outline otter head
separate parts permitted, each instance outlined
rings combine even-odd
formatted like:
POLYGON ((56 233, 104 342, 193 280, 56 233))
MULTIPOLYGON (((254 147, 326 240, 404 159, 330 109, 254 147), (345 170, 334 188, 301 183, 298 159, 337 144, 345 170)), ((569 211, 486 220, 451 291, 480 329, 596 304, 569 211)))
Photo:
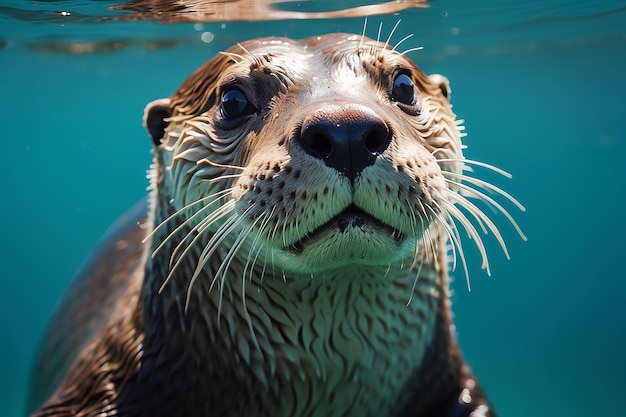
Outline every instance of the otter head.
POLYGON ((444 76, 426 76, 411 60, 387 45, 356 35, 334 34, 300 40, 273 38, 249 41, 222 52, 191 75, 170 99, 155 101, 146 110, 145 123, 154 143, 152 256, 148 258, 142 296, 146 321, 158 330, 146 335, 144 346, 169 347, 176 358, 184 351, 194 365, 185 375, 203 376, 195 361, 208 360, 206 376, 219 372, 223 381, 239 378, 240 395, 216 387, 213 380, 207 383, 218 404, 226 396, 246 401, 224 403, 224 407, 268 408, 266 414, 251 410, 250 415, 385 415, 398 404, 398 392, 419 367, 436 334, 448 339, 451 326, 447 301, 447 240, 464 260, 455 223, 464 226, 487 262, 479 230, 490 230, 502 241, 492 221, 466 197, 480 198, 511 218, 501 205, 485 191, 508 195, 486 182, 466 175, 465 164, 486 165, 463 159, 460 126, 449 104, 450 89, 444 76), (246 370, 255 375, 252 383, 246 370))
POLYGON ((451 224, 456 217, 480 243, 477 231, 455 205, 461 203, 479 222, 494 230, 485 215, 458 193, 464 176, 460 126, 449 104, 450 90, 445 76, 425 74, 412 61, 385 44, 357 35, 335 34, 300 40, 273 38, 248 41, 218 55, 196 71, 170 99, 156 101, 147 107, 145 122, 155 146, 156 166, 153 178, 156 191, 157 224, 173 214, 176 226, 185 223, 189 232, 178 240, 192 240, 201 262, 206 262, 227 241, 228 253, 221 258, 243 260, 247 266, 280 271, 284 275, 319 272, 356 266, 387 266, 425 255, 435 260, 439 234, 458 241, 451 224))

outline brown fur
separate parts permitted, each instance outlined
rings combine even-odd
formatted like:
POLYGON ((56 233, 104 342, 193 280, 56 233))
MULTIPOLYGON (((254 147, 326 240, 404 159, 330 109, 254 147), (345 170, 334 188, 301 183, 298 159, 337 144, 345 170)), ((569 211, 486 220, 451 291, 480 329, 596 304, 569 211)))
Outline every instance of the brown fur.
POLYGON ((170 99, 156 102, 147 108, 146 124, 155 144, 150 216, 137 209, 131 220, 117 226, 80 272, 76 286, 57 313, 39 357, 33 393, 34 416, 105 415, 136 416, 382 416, 494 416, 480 388, 464 362, 454 339, 448 294, 448 240, 453 238, 454 204, 467 204, 457 193, 463 166, 459 127, 449 103, 449 88, 443 76, 426 76, 414 63, 388 46, 359 36, 336 34, 302 40, 268 39, 249 41, 213 58, 189 77, 170 99), (328 121, 360 128, 366 120, 379 128, 363 167, 337 167, 303 143, 306 129, 328 121), (232 120, 224 115, 223 96, 234 87, 250 102, 242 117, 232 120), (404 103, 394 86, 399 74, 408 74, 414 85, 415 103, 404 103), (71 329, 64 325, 66 317, 76 318, 71 329))

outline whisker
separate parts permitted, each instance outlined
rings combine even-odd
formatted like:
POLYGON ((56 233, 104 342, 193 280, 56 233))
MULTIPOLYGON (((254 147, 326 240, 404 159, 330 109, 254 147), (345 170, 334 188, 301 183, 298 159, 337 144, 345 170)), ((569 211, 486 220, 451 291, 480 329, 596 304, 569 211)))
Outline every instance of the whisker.
MULTIPOLYGON (((430 210, 438 224, 443 225, 447 238, 451 242, 452 254, 452 271, 456 270, 457 266, 457 246, 460 246, 461 239, 459 234, 457 228, 449 226, 454 224, 452 220, 449 217, 445 220, 440 217, 437 212, 432 209, 430 210), (454 243, 457 241, 458 245, 454 243)), ((435 203, 439 208, 439 209, 443 211, 440 206, 435 203)))
MULTIPOLYGON (((214 280, 219 278, 220 282, 220 296, 218 306, 218 312, 217 316, 220 317, 222 304, 224 283, 229 269, 232 262, 241 247, 244 243, 256 224, 260 220, 259 216, 255 221, 240 232, 224 258, 220 266, 214 276, 214 280)), ((242 277, 243 284, 242 303, 244 311, 251 326, 251 320, 247 311, 245 292, 245 278, 242 277)), ((245 221, 245 215, 238 218, 237 226, 238 226, 245 221)))
MULTIPOLYGON (((242 290, 241 288, 242 294, 242 306, 249 331, 252 341, 257 350, 260 350, 260 345, 257 338, 247 306, 246 301, 246 281, 245 276, 242 276, 242 290)), ((219 314, 220 309, 218 308, 218 318, 220 313, 219 314)), ((220 299, 220 307, 221 309, 221 297, 220 299)))
MULTIPOLYGON (((201 208, 197 211, 191 216, 179 225, 165 237, 161 243, 154 249, 151 255, 153 260, 157 254, 164 246, 168 242, 184 227, 193 221, 207 210, 215 203, 220 200, 216 198, 216 199, 210 202, 205 206, 201 208)), ((172 220, 174 215, 172 215, 163 222, 158 225, 157 228, 161 228, 164 223, 172 220)), ((174 214, 181 214, 182 216, 182 211, 188 209, 193 203, 178 211, 174 214)), ((232 192, 232 189, 229 189, 228 192, 223 194, 222 196, 232 192)), ((181 240, 184 241, 185 239, 181 240)))
POLYGON ((363 28, 361 35, 361 36, 358 47, 358 51, 360 51, 363 45, 363 40, 365 39, 365 35, 368 21, 368 17, 366 16, 365 16, 363 28))
POLYGON ((415 276, 414 282, 413 282, 411 290, 409 299, 407 301, 406 306, 408 307, 411 303, 414 296, 417 283, 419 279, 419 275, 422 269, 424 262, 420 262, 417 270, 415 276))
POLYGON ((433 240, 433 236, 430 227, 428 227, 423 231, 426 245, 424 247, 426 261, 431 264, 437 264, 436 260, 437 256, 436 255, 435 243, 433 240))
MULTIPOLYGON (((465 273, 468 290, 471 291, 471 287, 469 273, 469 269, 467 265, 466 259, 460 236, 456 227, 450 226, 454 224, 454 222, 447 211, 443 210, 442 213, 445 213, 447 220, 442 219, 434 209, 427 205, 427 206, 434 217, 435 221, 443 227, 454 249, 455 245, 465 273)), ((454 266, 453 270, 456 270, 456 257, 454 260, 454 266)))
POLYGON ((433 239, 434 235, 432 229, 433 220, 429 219, 428 223, 428 227, 425 227, 424 232, 423 230, 424 241, 423 249, 426 261, 430 264, 435 264, 437 256, 436 253, 436 247, 435 249, 436 244, 433 239))
POLYGON ((451 192, 450 200, 454 201, 462 207, 464 208, 478 221, 482 220, 493 234, 496 238, 500 245, 507 259, 510 259, 509 253, 503 238, 498 228, 493 222, 483 211, 470 201, 462 196, 456 193, 451 192))
MULTIPOLYGON (((458 228, 452 226, 455 224, 451 216, 447 213, 445 213, 446 219, 439 219, 441 224, 443 222, 444 226, 447 225, 451 225, 446 229, 446 233, 451 243, 453 259, 453 270, 456 270, 457 266, 457 249, 459 250, 459 257, 463 258, 465 255, 460 253, 462 250, 461 242, 461 237, 458 228), (451 232, 454 236, 449 236, 451 232)), ((468 266, 463 265, 464 269, 468 266)), ((468 281, 468 289, 470 288, 468 281)), ((469 278, 467 275, 467 281, 469 278)))
MULTIPOLYGON (((209 226, 220 219, 231 211, 235 204, 235 201, 230 201, 217 209, 208 216, 200 221, 198 225, 187 234, 179 243, 174 249, 170 257, 170 267, 177 256, 179 252, 186 240, 192 233, 196 233, 200 234, 206 230, 210 230, 209 226)), ((191 243, 184 252, 185 254, 189 248, 193 245, 191 243)), ((196 241, 195 237, 192 242, 196 241)))
POLYGON ((410 34, 406 36, 399 41, 393 46, 392 51, 396 51, 397 48, 404 42, 414 36, 414 34, 410 34))
POLYGON ((399 25, 401 21, 401 19, 399 19, 393 27, 389 34, 389 35, 386 41, 385 42, 384 47, 381 49, 386 49, 388 46, 391 39, 391 38, 399 25))
POLYGON ((446 178, 445 181, 453 184, 461 189, 494 206, 498 211, 504 215, 513 226, 516 230, 520 237, 526 242, 527 238, 517 223, 509 212, 501 205, 494 199, 484 193, 469 186, 446 178))
POLYGON ((477 230, 464 214, 452 203, 447 201, 442 201, 445 206, 445 211, 448 213, 464 227, 470 239, 474 240, 482 259, 481 269, 485 269, 487 271, 487 275, 491 275, 486 249, 483 241, 477 230))
POLYGON ((200 160, 196 163, 199 165, 204 164, 210 165, 216 167, 244 171, 245 167, 233 165, 224 164, 218 163, 207 158, 205 158, 200 160))
POLYGON ((230 57, 231 58, 233 58, 233 61, 237 63, 239 62, 243 62, 245 59, 245 57, 240 54, 235 53, 231 52, 223 51, 218 51, 218 54, 230 57))
POLYGON ((387 268, 383 276, 383 278, 387 278, 392 267, 392 263, 389 263, 387 266, 387 268))
MULTIPOLYGON (((193 286, 200 275, 202 270, 210 260, 212 255, 223 241, 240 223, 242 221, 240 215, 236 213, 232 213, 230 217, 224 222, 211 238, 199 256, 196 267, 190 279, 188 286, 185 304, 185 311, 187 311, 191 296, 193 286)), ((209 289, 211 291, 218 277, 218 273, 214 273, 209 289)), ((233 245, 230 250, 235 246, 233 245)))
POLYGON ((294 227, 296 231, 298 237, 303 236, 300 231, 300 223, 299 219, 296 218, 294 222, 294 227))
POLYGON ((376 41, 376 43, 371 46, 371 55, 373 55, 377 60, 380 56, 380 49, 376 47, 380 42, 380 38, 382 30, 383 23, 381 21, 379 24, 377 36, 376 41))
POLYGON ((217 183, 224 180, 229 179, 235 178, 239 178, 243 175, 240 173, 237 174, 221 175, 215 178, 212 178, 204 181, 206 181, 212 184, 217 183))
MULTIPOLYGON (((457 178, 462 181, 470 183, 482 188, 496 193, 504 197, 516 206, 523 212, 526 211, 525 207, 516 199, 511 195, 505 191, 498 187, 486 181, 473 177, 468 176, 463 174, 459 174, 451 172, 446 171, 442 171, 443 174, 457 178)), ((452 180, 454 184, 459 185, 462 183, 456 180, 452 180)))
POLYGON ((257 349, 261 349, 257 339, 253 324, 246 305, 246 271, 250 265, 249 274, 250 272, 250 281, 252 284, 253 271, 259 255, 263 247, 264 246, 258 244, 270 219, 274 212, 275 207, 273 207, 271 212, 265 216, 260 217, 252 224, 248 233, 249 234, 258 220, 259 220, 263 217, 263 220, 260 225, 257 233, 251 245, 247 258, 246 264, 241 278, 242 282, 242 304, 251 337, 257 349), (258 250, 253 258, 252 264, 250 264, 250 260, 252 257, 252 252, 258 246, 258 250))
MULTIPOLYGON (((248 56, 254 60, 256 60, 256 56, 257 55, 253 54, 240 43, 238 42, 237 44, 248 56)), ((262 45, 262 42, 261 43, 262 45)))
MULTIPOLYGON (((434 242, 431 235, 430 228, 425 222, 425 216, 428 221, 428 213, 425 207, 421 200, 417 200, 420 205, 422 215, 418 216, 419 221, 419 225, 424 235, 424 241, 428 242, 430 246, 424 248, 428 253, 429 249, 432 256, 427 253, 428 258, 426 260, 431 259, 436 262, 436 250, 434 246, 434 242)), ((417 220, 415 214, 413 210, 408 210, 411 217, 411 225, 413 234, 417 237, 417 233, 415 231, 414 225, 417 225, 417 220)), ((419 245, 416 246, 416 251, 419 250, 419 245)), ((412 269, 414 267, 415 261, 411 268, 412 269)), ((406 206, 411 207, 411 204, 406 206)), ((417 252, 416 254, 416 260, 417 258, 417 252)))
MULTIPOLYGON (((249 278, 249 282, 252 283, 254 275, 254 269, 257 265, 257 262, 261 252, 265 248, 267 252, 267 249, 265 245, 258 245, 258 235, 253 246, 251 248, 249 257, 252 259, 252 262, 247 273, 249 278), (253 251, 252 249, 256 249, 253 251)), ((244 270, 244 274, 242 274, 242 279, 246 279, 246 274, 244 270)), ((259 236, 262 231, 262 229, 259 229, 259 236)), ((247 269, 247 264, 246 267, 247 269)))
POLYGON ((250 281, 252 281, 253 271, 254 266, 256 263, 257 257, 259 256, 262 245, 259 245, 259 250, 257 250, 253 258, 252 256, 253 252, 256 247, 264 234, 268 224, 275 211, 276 207, 277 206, 273 206, 270 212, 262 214, 263 220, 260 225, 255 237, 251 244, 247 259, 242 276, 245 280, 246 273, 251 259, 253 259, 252 264, 249 271, 250 275, 250 281))
POLYGON ((403 56, 409 53, 422 50, 424 49, 423 46, 418 46, 420 47, 414 47, 406 50, 400 53, 400 55, 404 55, 403 56))
POLYGON ((207 200, 214 198, 215 200, 209 203, 207 206, 214 203, 214 202, 219 201, 219 197, 223 197, 233 191, 231 187, 228 189, 224 189, 201 198, 190 203, 175 212, 162 221, 151 231, 147 235, 142 241, 143 244, 152 237, 166 224, 176 219, 182 212, 191 208, 196 205, 202 204, 207 200))
MULTIPOLYGON (((199 229, 200 224, 189 232, 174 249, 170 258, 170 270, 166 278, 160 288, 158 293, 161 293, 168 283, 189 251, 209 230, 209 228, 199 229), (190 237, 192 233, 198 233, 185 248, 178 258, 174 264, 173 262, 175 257, 182 247, 185 241, 190 237)), ((220 214, 214 219, 216 221, 228 214, 234 205, 234 202, 229 202, 210 215, 220 214)))
MULTIPOLYGON (((237 213, 232 213, 213 235, 200 254, 196 268, 192 276, 192 281, 196 279, 199 274, 206 264, 210 261, 211 257, 220 246, 225 239, 240 225, 243 220, 242 214, 237 213)), ((209 292, 211 290, 216 281, 217 275, 216 273, 212 282, 209 288, 209 292)), ((233 246, 227 246, 231 248, 233 246)))
MULTIPOLYGON (((158 294, 161 294, 172 278, 175 272, 190 249, 195 245, 197 241, 203 237, 204 233, 198 233, 188 244, 176 261, 172 266, 172 263, 175 255, 173 253, 170 259, 169 263, 170 269, 168 274, 158 290, 158 294)), ((178 252, 182 247, 182 246, 193 233, 195 233, 195 228, 188 233, 186 235, 176 247, 175 246, 174 252, 178 252)))
POLYGON ((258 41, 261 46, 265 51, 266 54, 269 58, 271 55, 271 54, 267 48, 264 42, 259 39, 258 41))
MULTIPOLYGON (((459 162, 465 164, 474 165, 482 167, 490 170, 510 179, 512 178, 512 175, 506 171, 491 164, 478 161, 461 158, 442 158, 437 160, 437 162, 459 162)), ((434 155, 438 152, 436 151, 440 151, 443 149, 437 149, 431 153, 434 155)))
MULTIPOLYGON (((268 235, 268 239, 271 241, 275 241, 276 237, 276 233, 278 233, 279 222, 277 221, 276 221, 272 230, 268 235)), ((283 248, 285 245, 285 237, 283 234, 283 248)))
MULTIPOLYGON (((272 229, 271 233, 267 234, 270 241, 275 241, 276 239, 276 233, 278 233, 279 226, 279 222, 277 221, 276 221, 273 228, 272 229)), ((269 254, 271 254, 271 265, 272 271, 271 275, 276 276, 274 253, 274 251, 273 251, 269 254)), ((282 247, 286 247, 285 236, 283 232, 282 238, 282 247)), ((284 232, 284 223, 286 222, 283 222, 283 230, 284 232)))
MULTIPOLYGON (((265 254, 263 258, 264 259, 263 266, 259 280, 259 284, 262 284, 264 280, 265 274, 266 269, 268 261, 268 252, 269 250, 267 246, 265 246, 265 254)), ((262 245, 259 250, 259 254, 260 252, 260 251, 263 247, 262 245)))
MULTIPOLYGON (((285 221, 283 221, 282 230, 282 241, 283 239, 282 246, 284 247, 288 246, 287 241, 287 236, 286 229, 288 225, 290 230, 294 228, 295 227, 291 224, 287 225, 289 224, 285 221)), ((291 220, 294 221, 298 221, 296 220, 291 220)), ((299 232, 298 235, 299 237, 299 232)))
POLYGON ((407 202, 404 206, 409 208, 407 211, 410 217, 410 221, 411 231, 413 235, 417 237, 418 231, 417 233, 418 222, 418 218, 419 220, 419 227, 420 225, 423 229, 423 221, 422 216, 418 215, 416 215, 415 211, 413 209, 413 205, 407 202))

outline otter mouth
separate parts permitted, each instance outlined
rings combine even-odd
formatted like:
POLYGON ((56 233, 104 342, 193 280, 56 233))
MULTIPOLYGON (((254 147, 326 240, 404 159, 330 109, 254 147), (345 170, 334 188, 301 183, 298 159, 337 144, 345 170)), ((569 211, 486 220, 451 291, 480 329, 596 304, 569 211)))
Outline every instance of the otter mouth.
POLYGON ((351 204, 324 224, 298 241, 290 245, 285 249, 294 254, 299 254, 303 252, 306 245, 312 241, 319 239, 324 235, 332 232, 342 234, 360 231, 364 233, 384 233, 391 237, 398 244, 402 243, 406 238, 403 232, 382 222, 375 217, 367 213, 353 204, 351 204))

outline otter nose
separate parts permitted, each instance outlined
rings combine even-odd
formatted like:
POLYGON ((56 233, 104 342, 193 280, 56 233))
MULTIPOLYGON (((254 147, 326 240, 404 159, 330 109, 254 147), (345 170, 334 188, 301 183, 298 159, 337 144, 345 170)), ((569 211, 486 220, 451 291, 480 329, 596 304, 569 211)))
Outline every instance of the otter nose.
POLYGON ((358 174, 366 167, 373 164, 378 156, 387 149, 391 141, 391 134, 385 122, 372 110, 365 106, 356 104, 329 104, 315 111, 305 118, 300 135, 300 143, 304 151, 316 158, 323 160, 326 165, 335 169, 349 178, 352 183, 358 174))

